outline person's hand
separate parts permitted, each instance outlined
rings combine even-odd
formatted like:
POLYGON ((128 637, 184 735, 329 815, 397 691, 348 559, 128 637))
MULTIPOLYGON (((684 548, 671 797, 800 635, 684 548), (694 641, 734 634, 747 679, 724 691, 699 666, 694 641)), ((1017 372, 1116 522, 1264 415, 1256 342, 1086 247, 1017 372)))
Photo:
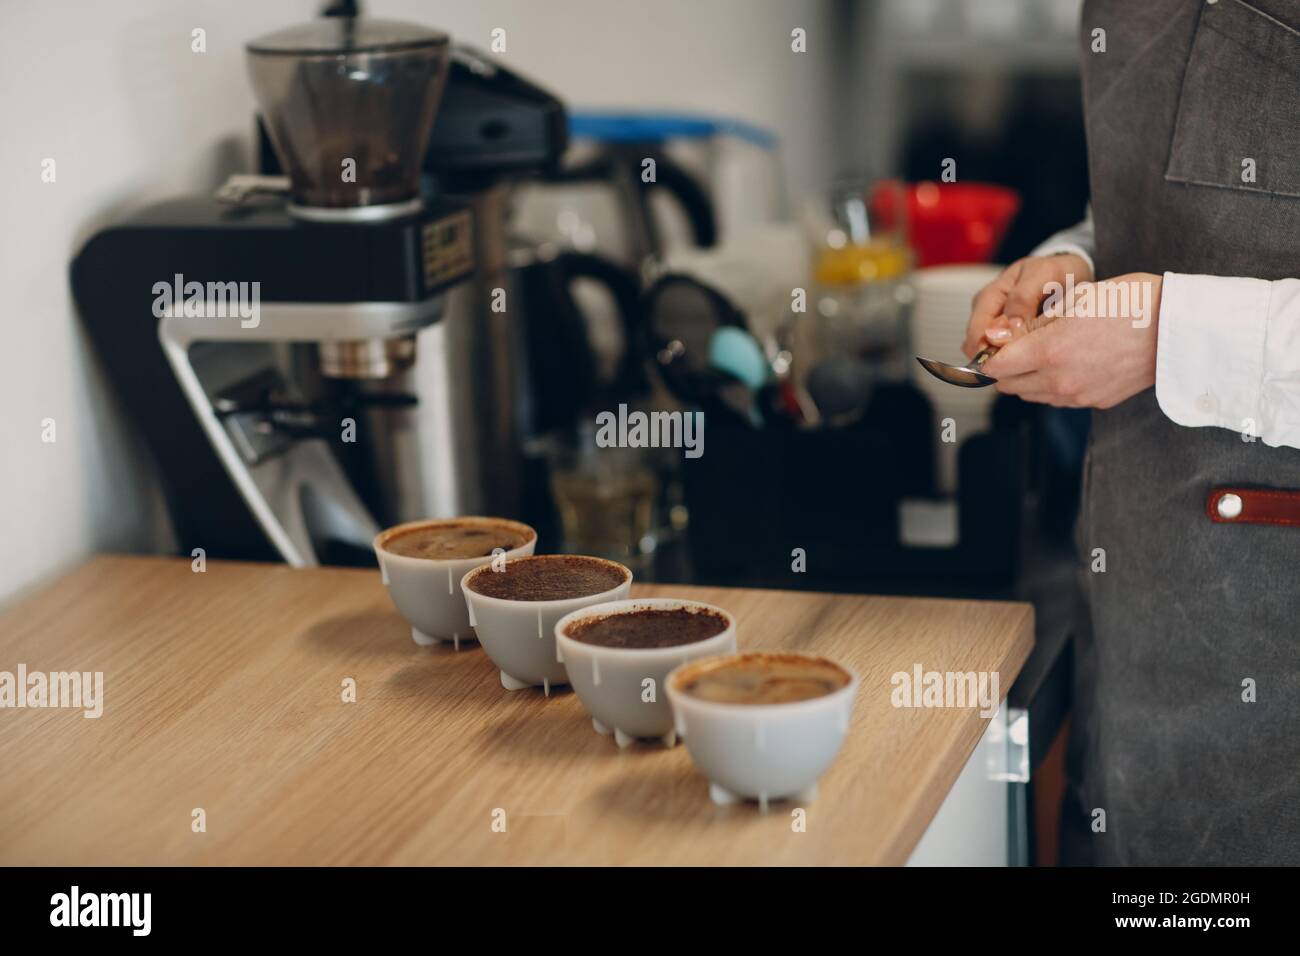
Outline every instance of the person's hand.
POLYGON ((1030 401, 1062 407, 1110 408, 1155 384, 1157 329, 1163 276, 1147 273, 1132 273, 1101 282, 1089 282, 1075 287, 1074 301, 1061 304, 1062 316, 1044 315, 1018 331, 1004 318, 992 323, 987 333, 1009 341, 984 364, 983 371, 997 379, 997 390, 1030 401))
POLYGON ((1093 280, 1092 270, 1086 260, 1075 254, 1025 257, 1013 263, 974 297, 963 350, 967 358, 971 358, 987 344, 1003 345, 1028 322, 1040 314, 1042 301, 1048 294, 1049 283, 1058 283, 1064 287, 1069 276, 1075 285, 1093 280), (995 340, 985 337, 990 325, 999 317, 1019 319, 1019 323, 994 325, 995 340))

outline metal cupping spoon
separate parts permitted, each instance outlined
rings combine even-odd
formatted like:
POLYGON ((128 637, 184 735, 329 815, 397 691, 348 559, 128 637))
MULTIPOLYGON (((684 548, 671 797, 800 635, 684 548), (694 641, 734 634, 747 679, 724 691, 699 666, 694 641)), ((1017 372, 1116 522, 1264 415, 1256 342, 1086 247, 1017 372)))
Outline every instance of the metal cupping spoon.
POLYGON ((970 388, 978 388, 993 384, 998 380, 981 372, 984 363, 999 351, 999 346, 989 346, 981 350, 966 366, 956 366, 935 360, 917 356, 917 360, 926 370, 939 379, 950 384, 970 388))

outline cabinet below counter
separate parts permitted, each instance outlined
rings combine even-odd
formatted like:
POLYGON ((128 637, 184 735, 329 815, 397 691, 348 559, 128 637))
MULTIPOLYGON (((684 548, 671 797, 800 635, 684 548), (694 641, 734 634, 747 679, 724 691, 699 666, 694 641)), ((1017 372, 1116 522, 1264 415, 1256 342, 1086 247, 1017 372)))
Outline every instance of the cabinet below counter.
POLYGON ((941 707, 919 687, 920 706, 898 707, 899 674, 947 677, 948 688, 996 682, 1001 703, 1033 647, 1034 611, 1026 604, 657 585, 633 587, 633 596, 678 596, 720 605, 737 616, 739 649, 795 650, 825 655, 855 670, 861 682, 848 734, 813 803, 716 806, 685 748, 636 743, 623 750, 596 732, 575 694, 503 690, 496 669, 476 645, 417 647, 374 571, 210 562, 201 574, 182 559, 99 557, 0 615, 0 672, 103 672, 102 715, 88 720, 80 710, 5 706, 0 714, 0 865, 330 864, 854 865, 971 860, 959 827, 944 822, 965 791, 953 785, 983 773, 978 745, 990 725, 977 702, 941 707))

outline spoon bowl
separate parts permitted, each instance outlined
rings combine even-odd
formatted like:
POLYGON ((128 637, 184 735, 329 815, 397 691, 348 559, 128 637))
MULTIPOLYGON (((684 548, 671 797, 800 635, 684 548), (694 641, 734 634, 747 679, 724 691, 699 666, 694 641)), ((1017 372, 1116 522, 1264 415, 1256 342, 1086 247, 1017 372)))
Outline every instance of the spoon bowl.
POLYGON ((989 346, 982 350, 965 366, 956 366, 936 360, 917 356, 917 361, 929 372, 940 380, 953 385, 969 388, 980 388, 996 383, 996 379, 982 372, 982 365, 997 352, 999 347, 989 346))

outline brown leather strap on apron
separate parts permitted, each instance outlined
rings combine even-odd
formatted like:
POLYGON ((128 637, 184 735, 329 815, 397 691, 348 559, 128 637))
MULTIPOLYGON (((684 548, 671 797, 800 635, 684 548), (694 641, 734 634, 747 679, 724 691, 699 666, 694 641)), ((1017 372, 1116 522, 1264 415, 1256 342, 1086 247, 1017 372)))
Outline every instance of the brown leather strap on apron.
POLYGON ((1300 491, 1252 488, 1216 487, 1211 490, 1206 501, 1206 513, 1211 520, 1217 523, 1238 523, 1269 524, 1300 527, 1300 491))

